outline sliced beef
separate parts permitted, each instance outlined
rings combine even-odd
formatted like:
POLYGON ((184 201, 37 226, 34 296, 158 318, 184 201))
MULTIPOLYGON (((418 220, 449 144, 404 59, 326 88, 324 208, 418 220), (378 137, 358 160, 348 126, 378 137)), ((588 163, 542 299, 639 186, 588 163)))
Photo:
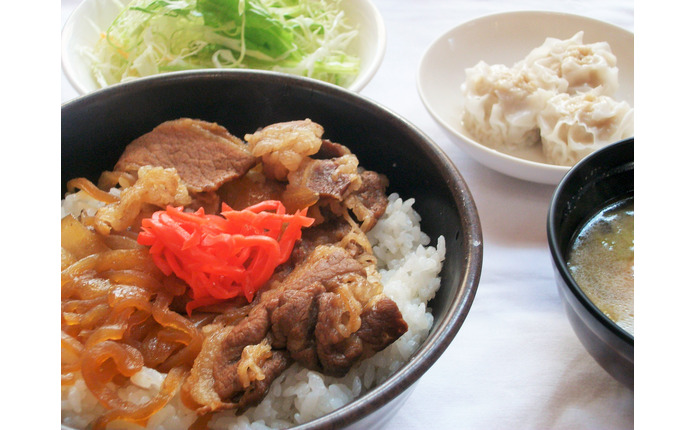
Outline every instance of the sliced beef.
MULTIPOLYGON (((307 329, 293 331, 292 327, 273 327, 274 330, 298 334, 294 341, 302 347, 304 355, 314 357, 306 350, 315 344, 319 371, 332 376, 342 376, 358 361, 386 347, 407 331, 407 326, 396 304, 382 294, 382 286, 368 279, 368 269, 345 248, 333 245, 314 244, 314 249, 303 264, 298 265, 295 269, 283 282, 283 289, 301 291, 305 285, 320 285, 326 290, 316 287, 310 290, 318 296, 310 299, 304 296, 303 301, 311 305, 298 307, 313 320, 315 314, 314 340, 304 338, 312 332, 307 329), (353 328, 353 318, 358 321, 353 328)), ((306 367, 313 368, 313 362, 305 362, 293 357, 306 367)), ((273 314, 273 324, 284 323, 273 314)), ((291 336, 287 336, 287 346, 291 341, 291 336)), ((287 323, 292 325, 292 320, 288 318, 287 323)))
POLYGON ((363 171, 361 174, 362 184, 360 188, 352 193, 359 199, 363 206, 369 210, 374 218, 378 219, 384 214, 388 203, 388 199, 385 191, 388 184, 386 177, 375 172, 371 171, 363 171))
POLYGON ((323 139, 319 150, 314 156, 314 158, 319 159, 327 159, 341 157, 341 156, 351 154, 349 148, 341 144, 331 141, 327 139, 323 139))
POLYGON ((315 329, 317 344, 317 354, 320 362, 322 372, 330 376, 343 376, 360 357, 363 351, 361 340, 355 336, 345 336, 341 328, 348 318, 340 296, 334 293, 327 293, 320 296, 319 301, 319 318, 315 329))
POLYGON ((281 200, 291 211, 314 205, 330 208, 334 215, 339 215, 346 209, 350 210, 356 219, 361 222, 363 231, 369 231, 384 213, 388 204, 386 189, 388 182, 384 176, 372 171, 358 169, 357 159, 351 153, 339 157, 327 159, 308 159, 303 162, 298 169, 288 175, 289 182, 281 200))
POLYGON ((220 203, 221 203, 219 195, 213 191, 207 191, 209 192, 191 193, 192 202, 186 207, 194 211, 202 207, 206 213, 210 214, 219 213, 220 209, 220 203))
POLYGON ((227 333, 215 339, 221 343, 219 349, 222 353, 217 355, 210 364, 214 381, 214 388, 221 399, 227 399, 244 390, 237 378, 237 372, 236 365, 241 356, 243 350, 246 346, 260 344, 266 336, 270 325, 270 316, 265 306, 258 306, 253 308, 248 316, 237 325, 223 328, 227 333))
POLYGON ((275 180, 264 175, 260 169, 255 167, 250 170, 241 178, 223 184, 217 192, 221 200, 235 210, 242 210, 248 207, 267 200, 280 200, 285 187, 284 183, 275 180))
POLYGON ((407 323, 403 320, 402 315, 396 303, 386 296, 382 296, 371 305, 365 308, 361 315, 361 326, 356 334, 363 342, 370 355, 382 350, 407 331, 407 323))
POLYGON ((306 158, 297 169, 289 174, 287 187, 281 199, 289 210, 293 211, 314 205, 321 200, 328 200, 328 203, 335 202, 340 202, 353 190, 360 186, 360 178, 357 171, 358 161, 353 155, 346 155, 341 157, 328 159, 318 159, 306 158))
POLYGON ((305 285, 310 284, 319 283, 325 286, 332 286, 340 278, 345 275, 352 274, 363 276, 367 275, 365 269, 360 262, 351 257, 349 253, 340 246, 328 245, 317 246, 308 257, 305 262, 299 264, 283 282, 282 288, 286 290, 291 289, 300 289, 305 285))
MULTIPOLYGON (((342 285, 341 279, 353 276, 366 277, 366 271, 360 262, 352 258, 343 248, 335 246, 319 246, 313 250, 306 262, 298 266, 283 282, 286 296, 288 291, 302 291, 315 294, 312 298, 301 297, 307 306, 297 306, 298 310, 306 313, 313 326, 300 329, 294 326, 295 322, 290 318, 276 318, 273 313, 273 321, 280 326, 273 329, 284 334, 288 348, 291 344, 300 354, 293 354, 293 358, 307 368, 319 370, 330 375, 339 375, 346 366, 348 367, 360 358, 361 349, 354 349, 348 354, 343 345, 346 338, 350 337, 350 333, 346 334, 345 321, 350 318, 349 312, 339 296, 333 292, 337 285, 342 285), (306 285, 314 286, 309 290, 305 288, 306 285)), ((282 310, 281 306, 275 312, 282 310)))
POLYGON ((351 225, 343 218, 336 217, 332 217, 326 221, 303 231, 301 239, 296 243, 291 256, 289 264, 293 266, 306 260, 313 250, 318 246, 339 243, 352 229, 351 225))
POLYGON ((247 317, 235 325, 206 328, 206 339, 186 384, 188 395, 200 405, 199 411, 205 412, 225 408, 247 408, 261 401, 273 380, 292 362, 297 362, 303 366, 333 376, 343 376, 357 362, 372 355, 394 341, 408 329, 396 305, 381 292, 382 285, 368 279, 368 269, 349 252, 340 246, 314 243, 303 260, 288 274, 258 295, 247 317), (264 376, 244 386, 239 377, 239 364, 245 347, 266 342, 272 347, 270 356, 258 362, 264 376), (363 289, 367 283, 370 294, 365 297, 363 289))
POLYGON ((385 213, 388 203, 388 199, 385 191, 388 183, 385 177, 374 172, 365 170, 360 173, 361 181, 361 186, 357 190, 353 191, 345 201, 346 207, 351 210, 357 219, 362 222, 361 229, 365 232, 371 230, 381 216, 385 213))
POLYGON ((228 377, 227 384, 218 389, 218 385, 222 385, 220 380, 216 380, 216 388, 220 397, 227 399, 237 408, 237 413, 241 414, 250 407, 258 405, 266 395, 272 383, 291 363, 291 359, 288 352, 284 350, 272 350, 269 357, 261 362, 259 367, 263 375, 263 379, 253 379, 246 388, 240 382, 238 374, 240 361, 235 361, 227 366, 226 375, 228 377))
POLYGON ((288 352, 283 350, 272 350, 271 357, 264 361, 261 366, 261 370, 264 376, 264 379, 255 379, 248 388, 245 389, 239 398, 235 400, 238 408, 236 413, 240 414, 244 412, 247 408, 255 406, 259 404, 267 394, 272 383, 291 363, 291 360, 288 352))
POLYGON ((296 181, 296 186, 300 186, 305 187, 317 194, 321 198, 332 198, 338 200, 342 200, 355 182, 359 180, 356 169, 357 164, 355 157, 347 156, 323 160, 312 160, 302 165, 295 175, 290 175, 290 186, 294 186, 296 181))
MULTIPOLYGON (((362 169, 358 170, 360 176, 361 182, 360 188, 351 193, 357 197, 364 207, 370 210, 378 219, 384 212, 388 203, 385 192, 388 182, 386 177, 375 172, 362 169)), ((324 160, 339 159, 344 156, 352 154, 349 148, 341 144, 324 139, 318 153, 313 156, 318 160, 324 160)))
POLYGON ((191 192, 197 193, 217 190, 223 183, 243 175, 256 163, 256 159, 242 140, 232 135, 223 127, 217 124, 188 118, 184 118, 162 123, 150 132, 136 139, 128 145, 115 167, 114 171, 134 172, 140 167, 148 165, 169 168, 174 167, 191 192))
POLYGON ((314 331, 318 316, 318 298, 325 292, 325 288, 319 283, 313 283, 297 289, 290 289, 285 291, 280 295, 278 305, 272 315, 272 322, 273 346, 277 348, 286 348, 292 359, 311 369, 318 369, 319 365, 314 336, 314 331))

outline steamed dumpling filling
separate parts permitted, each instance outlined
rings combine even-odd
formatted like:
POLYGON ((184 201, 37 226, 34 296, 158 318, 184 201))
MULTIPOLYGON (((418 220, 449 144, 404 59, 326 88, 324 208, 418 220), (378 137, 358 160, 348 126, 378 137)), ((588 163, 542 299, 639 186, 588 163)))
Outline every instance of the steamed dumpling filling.
POLYGON ((594 150, 633 135, 633 108, 626 102, 618 102, 613 98, 618 88, 618 73, 617 60, 607 42, 583 44, 583 31, 568 39, 547 38, 542 45, 534 49, 522 60, 509 67, 501 64, 490 65, 482 61, 465 71, 466 78, 462 86, 464 110, 462 117, 462 125, 477 140, 490 148, 512 150, 540 146, 548 163, 571 166, 594 150))

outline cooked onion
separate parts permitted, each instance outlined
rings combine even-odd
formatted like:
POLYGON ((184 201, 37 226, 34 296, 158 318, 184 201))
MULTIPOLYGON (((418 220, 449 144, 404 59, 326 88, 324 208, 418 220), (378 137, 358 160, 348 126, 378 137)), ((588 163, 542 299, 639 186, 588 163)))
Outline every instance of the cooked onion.
MULTIPOLYGON (((111 233, 111 229, 97 230, 89 227, 95 224, 94 219, 87 216, 78 219, 68 216, 63 223, 64 266, 61 275, 62 316, 61 349, 61 384, 70 386, 81 376, 87 387, 107 412, 91 425, 96 429, 103 428, 111 421, 124 420, 145 425, 148 418, 166 405, 178 391, 202 345, 203 333, 195 323, 170 309, 175 298, 185 298, 186 286, 179 280, 165 277, 154 264, 146 248, 139 245, 127 232, 122 234, 111 233), (145 366, 168 374, 159 392, 147 403, 140 405, 123 400, 116 391, 129 383, 129 379, 145 366)), ((145 205, 133 200, 128 203, 127 215, 119 218, 119 229, 137 228, 138 213, 145 205)), ((70 184, 88 191, 95 198, 105 199, 94 185, 84 179, 70 184)), ((122 200, 115 196, 115 201, 108 204, 104 213, 114 214, 122 200)), ((148 198, 148 193, 140 191, 141 198, 148 198)), ((177 187, 170 197, 175 200, 177 187)))
POLYGON ((106 203, 113 203, 119 200, 117 197, 107 192, 100 189, 91 182, 84 178, 76 178, 71 180, 67 183, 66 187, 69 191, 73 191, 76 189, 80 189, 96 200, 106 203))
POLYGON ((244 388, 248 388, 253 381, 266 379, 262 369, 263 363, 272 356, 271 347, 266 337, 260 344, 246 346, 242 351, 241 357, 239 361, 237 369, 239 381, 244 388))

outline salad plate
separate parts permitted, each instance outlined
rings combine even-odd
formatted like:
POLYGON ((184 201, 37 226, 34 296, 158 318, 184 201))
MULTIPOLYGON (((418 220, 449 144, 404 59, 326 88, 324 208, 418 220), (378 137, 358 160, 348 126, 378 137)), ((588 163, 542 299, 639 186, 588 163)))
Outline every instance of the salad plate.
MULTIPOLYGON (((106 31, 117 16, 126 8, 128 1, 122 2, 118 0, 83 0, 68 18, 63 28, 61 36, 61 61, 63 70, 67 79, 81 96, 107 85, 98 83, 93 72, 94 63, 90 52, 105 35, 106 31)), ((385 53, 386 43, 386 32, 383 18, 372 0, 350 0, 340 2, 340 7, 344 12, 346 21, 358 29, 357 36, 353 38, 348 47, 348 53, 356 56, 359 60, 359 72, 349 84, 344 85, 347 89, 358 92, 366 86, 379 69, 385 53)), ((330 3, 336 0, 325 0, 330 3)))
POLYGON ((545 161, 540 145, 522 150, 503 152, 478 143, 463 127, 462 120, 464 99, 461 87, 466 78, 465 70, 483 61, 491 65, 500 64, 510 66, 522 59, 533 49, 542 45, 546 38, 568 39, 580 31, 584 32, 584 43, 607 42, 616 58, 619 71, 619 87, 614 99, 633 104, 634 70, 634 33, 605 22, 586 17, 564 13, 535 11, 517 11, 484 16, 461 24, 445 32, 430 45, 421 59, 417 74, 417 87, 421 100, 431 116, 443 129, 452 141, 478 162, 494 170, 512 177, 533 182, 556 185, 571 167, 550 164, 545 161))

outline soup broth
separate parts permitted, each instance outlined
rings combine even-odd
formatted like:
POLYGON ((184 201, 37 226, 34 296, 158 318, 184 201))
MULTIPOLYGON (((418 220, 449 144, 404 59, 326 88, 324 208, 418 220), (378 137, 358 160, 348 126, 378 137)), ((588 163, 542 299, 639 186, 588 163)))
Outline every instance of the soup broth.
POLYGON ((630 198, 608 206, 592 218, 580 231, 573 243, 568 263, 569 270, 579 286, 598 308, 627 332, 634 335, 634 200, 630 198))

